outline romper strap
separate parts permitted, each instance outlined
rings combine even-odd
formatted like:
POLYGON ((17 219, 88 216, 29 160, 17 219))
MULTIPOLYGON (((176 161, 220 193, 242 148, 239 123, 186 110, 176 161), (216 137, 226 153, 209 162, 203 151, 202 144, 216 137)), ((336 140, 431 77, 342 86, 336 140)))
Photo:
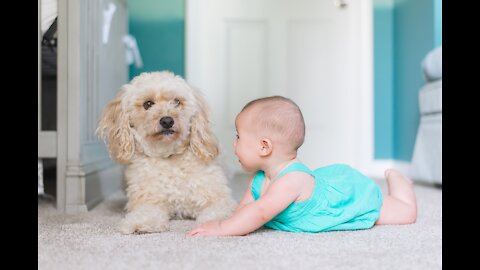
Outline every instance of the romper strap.
POLYGON ((252 179, 251 190, 252 194, 255 200, 257 200, 260 196, 261 189, 265 176, 264 172, 261 170, 259 170, 255 175, 253 181, 252 179))
POLYGON ((301 163, 297 162, 291 164, 282 171, 276 176, 276 179, 290 172, 297 171, 301 171, 309 174, 313 176, 314 176, 313 172, 305 165, 301 163))

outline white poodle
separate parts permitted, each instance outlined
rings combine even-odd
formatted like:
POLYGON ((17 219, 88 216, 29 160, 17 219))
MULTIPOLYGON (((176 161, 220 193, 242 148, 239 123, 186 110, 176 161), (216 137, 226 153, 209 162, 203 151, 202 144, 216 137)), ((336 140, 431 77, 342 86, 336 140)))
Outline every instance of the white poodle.
POLYGON ((133 79, 130 83, 123 86, 117 97, 106 106, 99 122, 97 132, 106 141, 111 158, 127 166, 125 171, 127 203, 126 207, 127 213, 120 225, 120 230, 124 233, 160 232, 168 230, 168 223, 171 218, 191 218, 201 222, 228 217, 234 210, 236 203, 232 198, 225 173, 217 162, 218 144, 210 126, 207 104, 198 90, 191 87, 180 77, 170 72, 159 72, 143 73, 133 79))

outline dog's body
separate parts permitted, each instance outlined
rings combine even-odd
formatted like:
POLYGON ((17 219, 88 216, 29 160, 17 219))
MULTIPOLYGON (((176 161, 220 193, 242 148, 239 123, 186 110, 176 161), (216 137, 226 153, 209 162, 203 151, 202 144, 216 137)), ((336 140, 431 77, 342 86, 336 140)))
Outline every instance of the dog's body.
POLYGON ((128 200, 126 206, 127 214, 120 224, 120 230, 124 233, 147 232, 160 232, 168 229, 168 221, 174 217, 195 219, 199 222, 227 217, 231 214, 236 204, 231 197, 225 174, 217 161, 218 147, 216 139, 212 132, 208 118, 208 106, 198 91, 192 88, 180 77, 168 72, 153 72, 140 74, 128 84, 124 85, 117 97, 106 106, 98 127, 99 134, 106 140, 112 159, 126 165, 126 192, 128 200))

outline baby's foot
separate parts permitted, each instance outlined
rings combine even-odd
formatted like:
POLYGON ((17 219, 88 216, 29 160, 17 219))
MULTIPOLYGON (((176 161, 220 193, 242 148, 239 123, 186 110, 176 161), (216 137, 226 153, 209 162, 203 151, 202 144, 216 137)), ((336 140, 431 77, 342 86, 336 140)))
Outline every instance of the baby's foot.
POLYGON ((409 178, 405 176, 401 173, 398 171, 394 169, 390 168, 390 169, 385 170, 384 174, 386 179, 389 179, 390 177, 399 178, 403 179, 410 184, 413 184, 413 181, 409 178))

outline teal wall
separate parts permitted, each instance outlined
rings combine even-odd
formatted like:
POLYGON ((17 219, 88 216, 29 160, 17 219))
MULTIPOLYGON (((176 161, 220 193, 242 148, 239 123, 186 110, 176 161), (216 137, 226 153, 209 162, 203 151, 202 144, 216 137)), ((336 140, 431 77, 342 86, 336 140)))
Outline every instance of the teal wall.
POLYGON ((185 24, 185 0, 128 0, 129 22, 129 33, 135 37, 141 54, 144 66, 141 68, 137 68, 132 64, 129 71, 130 79, 142 72, 149 71, 169 70, 179 75, 184 76, 184 72, 185 24))
POLYGON ((375 0, 373 13, 374 19, 374 90, 374 141, 375 159, 391 159, 394 155, 394 113, 393 109, 394 95, 394 70, 393 59, 394 55, 393 22, 393 0, 375 0))
POLYGON ((374 128, 375 146, 374 159, 391 159, 407 161, 411 161, 420 116, 418 106, 418 90, 424 83, 421 66, 421 61, 429 51, 441 44, 441 1, 437 0, 374 0, 374 85, 375 89, 374 100, 375 130, 374 128))
POLYGON ((442 0, 434 0, 434 28, 435 30, 434 35, 435 43, 435 47, 442 45, 442 0))
POLYGON ((422 75, 421 62, 427 53, 434 48, 434 11, 433 0, 395 0, 394 21, 394 40, 395 44, 394 63, 395 74, 394 79, 395 90, 394 93, 394 133, 394 159, 407 161, 411 160, 419 122, 418 95, 419 88, 425 83, 422 75))

